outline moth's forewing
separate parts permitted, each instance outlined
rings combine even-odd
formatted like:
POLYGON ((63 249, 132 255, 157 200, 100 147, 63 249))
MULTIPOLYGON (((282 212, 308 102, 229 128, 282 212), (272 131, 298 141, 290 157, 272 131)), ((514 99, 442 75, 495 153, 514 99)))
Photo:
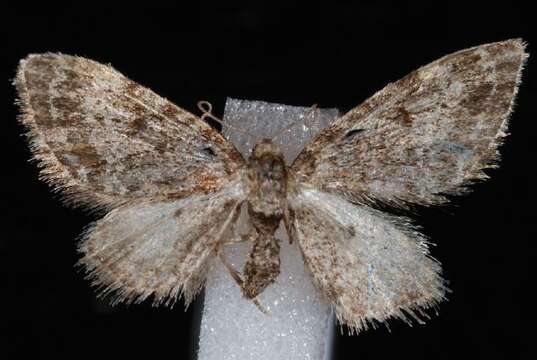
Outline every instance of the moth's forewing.
POLYGON ((135 301, 154 295, 154 302, 173 301, 182 293, 188 303, 204 283, 208 263, 237 206, 245 198, 241 174, 245 160, 225 138, 198 118, 127 78, 112 68, 84 58, 48 53, 29 56, 20 63, 15 81, 22 113, 20 120, 27 128, 32 151, 41 168, 41 176, 63 194, 70 204, 113 211, 88 230, 80 245, 83 256, 81 263, 85 265, 95 283, 101 286, 104 292, 116 291, 116 301, 135 301))
POLYGON ((437 204, 447 200, 445 194, 462 194, 472 180, 485 179, 484 168, 496 166, 498 158, 498 147, 506 135, 507 125, 520 79, 522 67, 528 55, 524 52, 525 45, 519 38, 475 47, 451 54, 420 68, 398 81, 390 84, 342 117, 310 143, 299 156, 292 167, 299 181, 320 189, 344 196, 351 200, 366 203, 373 199, 394 205, 404 206, 409 202, 423 204, 437 204))
POLYGON ((218 133, 198 118, 124 76, 112 68, 84 58, 58 54, 48 53, 29 56, 20 63, 15 81, 17 87, 22 114, 20 120, 27 128, 33 154, 42 167, 41 176, 64 194, 67 201, 77 205, 109 208, 132 199, 172 195, 177 197, 218 190, 230 182, 229 178, 245 163, 240 154, 218 133))

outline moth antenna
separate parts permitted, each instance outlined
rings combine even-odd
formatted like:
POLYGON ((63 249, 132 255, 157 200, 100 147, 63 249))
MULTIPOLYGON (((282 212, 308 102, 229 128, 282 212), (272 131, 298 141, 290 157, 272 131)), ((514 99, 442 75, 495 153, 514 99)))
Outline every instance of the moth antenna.
MULTIPOLYGON (((313 115, 313 121, 316 119, 320 110, 317 104, 313 104, 306 112, 304 115, 303 119, 304 119, 303 123, 305 124, 309 123, 307 121, 311 115, 312 113, 313 115)), ((271 140, 275 143, 275 140, 297 124, 297 122, 292 122, 281 130, 274 136, 273 136, 271 140)))
POLYGON ((200 101, 196 104, 202 113, 201 118, 204 122, 207 117, 226 127, 251 138, 255 142, 256 138, 251 134, 244 130, 233 126, 221 119, 212 114, 212 104, 207 101, 200 101))

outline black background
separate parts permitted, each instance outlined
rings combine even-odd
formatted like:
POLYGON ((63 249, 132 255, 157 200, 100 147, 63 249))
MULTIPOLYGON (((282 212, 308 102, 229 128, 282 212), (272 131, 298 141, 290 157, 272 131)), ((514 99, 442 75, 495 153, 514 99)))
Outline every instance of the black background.
MULTIPOLYGON (((448 53, 474 45, 520 36, 530 43, 527 51, 537 53, 537 39, 530 34, 534 12, 514 2, 461 3, 445 2, 312 2, 302 5, 291 2, 255 2, 234 6, 201 3, 198 7, 186 9, 167 7, 143 8, 134 3, 127 9, 111 9, 86 2, 54 8, 36 8, 22 2, 12 2, 2 17, 8 27, 5 84, 10 94, 6 97, 7 118, 3 120, 2 142, 7 148, 3 154, 2 192, 7 230, 1 237, 1 251, 7 255, 8 289, 3 296, 11 301, 8 310, 9 349, 13 359, 28 355, 32 358, 159 358, 188 359, 196 345, 196 334, 191 330, 196 311, 184 312, 181 302, 173 310, 142 305, 111 308, 97 299, 91 287, 73 267, 77 259, 74 239, 94 217, 79 210, 64 208, 37 177, 36 165, 26 162, 30 155, 15 118, 14 90, 9 83, 19 59, 33 52, 57 51, 85 56, 106 63, 190 111, 197 113, 196 102, 202 99, 211 101, 221 116, 226 96, 308 106, 315 104, 349 110, 377 90, 414 69, 448 53)), ((454 199, 453 205, 437 209, 419 209, 417 219, 436 244, 431 253, 441 261, 453 292, 427 324, 410 327, 399 321, 390 321, 391 333, 383 327, 354 336, 337 336, 335 359, 444 358, 464 357, 495 359, 527 358, 533 299, 529 294, 535 282, 529 278, 528 267, 533 254, 530 248, 530 226, 536 224, 531 204, 536 200, 529 178, 534 174, 537 83, 537 63, 529 58, 510 128, 511 134, 502 148, 502 168, 489 171, 493 179, 475 186, 472 196, 454 199)))

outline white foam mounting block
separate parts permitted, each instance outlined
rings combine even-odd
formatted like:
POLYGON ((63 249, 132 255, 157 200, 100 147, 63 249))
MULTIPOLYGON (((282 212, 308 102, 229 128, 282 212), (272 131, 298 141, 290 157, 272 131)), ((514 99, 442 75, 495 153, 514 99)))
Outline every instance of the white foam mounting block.
MULTIPOLYGON (((259 302, 269 311, 268 315, 263 313, 250 301, 242 297, 240 290, 219 260, 214 262, 207 281, 202 315, 198 353, 198 360, 254 359, 259 360, 291 360, 295 359, 326 360, 330 359, 334 328, 333 314, 329 305, 315 288, 303 262, 302 256, 296 244, 289 244, 287 235, 281 225, 276 234, 281 241, 281 272, 276 283, 268 287, 259 297, 259 302)), ((316 111, 309 107, 298 107, 255 101, 248 101, 227 98, 224 120, 234 128, 245 129, 252 137, 224 126, 223 133, 247 159, 255 140, 275 137, 274 142, 280 146, 289 165, 309 140, 339 115, 338 109, 320 109, 316 111)), ((235 268, 241 270, 252 243, 240 243, 225 247, 225 253, 235 268)), ((244 221, 246 213, 244 208, 239 222, 244 221)))

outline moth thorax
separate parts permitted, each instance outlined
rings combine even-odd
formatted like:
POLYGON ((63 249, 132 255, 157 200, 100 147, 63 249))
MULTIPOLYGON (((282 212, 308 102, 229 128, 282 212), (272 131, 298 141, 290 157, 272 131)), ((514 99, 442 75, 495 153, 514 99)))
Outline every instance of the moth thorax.
POLYGON ((249 171, 250 193, 249 200, 251 213, 266 217, 274 217, 281 218, 285 202, 287 183, 287 171, 285 161, 282 153, 277 145, 273 144, 270 139, 260 140, 254 147, 249 160, 249 171))

